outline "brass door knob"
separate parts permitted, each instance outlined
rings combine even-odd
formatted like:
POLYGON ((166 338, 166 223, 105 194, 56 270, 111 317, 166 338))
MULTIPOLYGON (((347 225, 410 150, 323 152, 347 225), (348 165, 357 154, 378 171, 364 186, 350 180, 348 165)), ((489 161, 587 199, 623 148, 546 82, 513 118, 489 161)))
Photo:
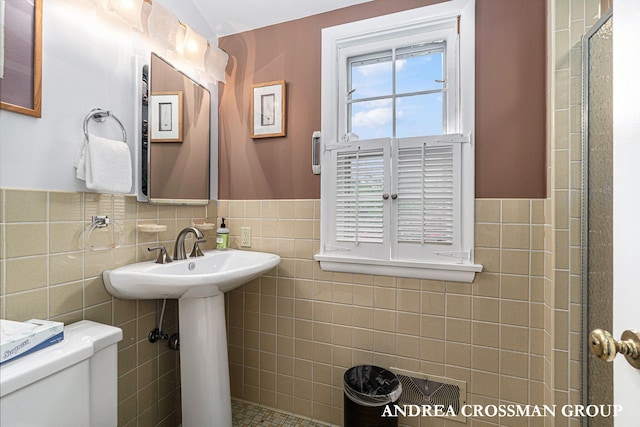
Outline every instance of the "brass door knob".
POLYGON ((613 361, 617 353, 623 354, 629 363, 635 368, 640 369, 640 332, 632 330, 628 330, 624 331, 620 341, 615 340, 609 332, 601 329, 595 329, 590 334, 590 346, 592 353, 600 359, 608 362, 613 361))

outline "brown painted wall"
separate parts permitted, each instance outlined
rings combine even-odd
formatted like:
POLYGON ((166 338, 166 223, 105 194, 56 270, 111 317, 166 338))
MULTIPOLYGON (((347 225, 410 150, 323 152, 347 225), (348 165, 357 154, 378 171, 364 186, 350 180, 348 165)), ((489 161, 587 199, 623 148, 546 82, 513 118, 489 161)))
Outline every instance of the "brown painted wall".
POLYGON ((545 0, 528 1, 522 0, 477 0, 476 25, 476 196, 480 198, 546 198, 545 146, 546 124, 545 117, 546 113, 545 52, 546 47, 545 28, 545 0))
MULTIPOLYGON (((311 173, 310 160, 311 156, 310 141, 312 132, 320 129, 320 102, 321 34, 322 28, 437 3, 439 0, 376 0, 371 2, 222 38, 218 45, 229 54, 227 84, 219 86, 219 198, 236 200, 249 199, 318 199, 320 194, 320 178, 311 173), (287 80, 287 137, 251 140, 249 109, 251 84, 280 80, 287 80)), ((477 197, 492 198, 504 197, 541 198, 546 197, 545 167, 545 0, 477 0, 476 83, 477 144, 476 149, 477 197)))

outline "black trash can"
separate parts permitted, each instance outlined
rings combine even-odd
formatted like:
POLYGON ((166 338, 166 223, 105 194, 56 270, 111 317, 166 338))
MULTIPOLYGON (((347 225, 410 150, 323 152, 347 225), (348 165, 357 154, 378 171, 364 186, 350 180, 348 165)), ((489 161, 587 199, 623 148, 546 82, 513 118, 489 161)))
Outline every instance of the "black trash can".
MULTIPOLYGON (((388 370, 380 367, 368 365, 360 365, 348 369, 344 375, 344 427, 398 427, 398 417, 382 417, 386 405, 396 403, 402 391, 402 386, 397 376, 388 370)), ((392 408, 391 413, 395 413, 392 408)))

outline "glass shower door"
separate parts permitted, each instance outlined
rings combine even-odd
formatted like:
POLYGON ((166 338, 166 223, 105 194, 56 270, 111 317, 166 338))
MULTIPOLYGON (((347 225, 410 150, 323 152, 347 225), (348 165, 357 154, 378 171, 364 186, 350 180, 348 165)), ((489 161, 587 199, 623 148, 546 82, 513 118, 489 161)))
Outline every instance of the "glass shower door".
MULTIPOLYGON (((610 11, 583 37, 583 137, 582 244, 582 336, 586 338, 583 347, 583 369, 582 382, 583 404, 610 404, 613 400, 613 367, 611 363, 604 363, 590 354, 587 339, 591 330, 598 328, 612 330, 613 270, 613 162, 612 158, 613 134, 613 37, 612 15, 610 11)), ((613 426, 612 418, 583 418, 582 425, 613 426)))

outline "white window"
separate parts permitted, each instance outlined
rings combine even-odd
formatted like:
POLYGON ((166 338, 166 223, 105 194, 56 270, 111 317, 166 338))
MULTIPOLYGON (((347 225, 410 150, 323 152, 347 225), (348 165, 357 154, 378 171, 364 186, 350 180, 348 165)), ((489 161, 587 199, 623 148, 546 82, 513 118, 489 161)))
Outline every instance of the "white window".
POLYGON ((322 65, 322 172, 321 252, 315 256, 325 270, 471 282, 482 266, 473 263, 474 191, 474 153, 473 140, 474 118, 474 0, 455 0, 444 3, 343 25, 323 30, 322 65))

